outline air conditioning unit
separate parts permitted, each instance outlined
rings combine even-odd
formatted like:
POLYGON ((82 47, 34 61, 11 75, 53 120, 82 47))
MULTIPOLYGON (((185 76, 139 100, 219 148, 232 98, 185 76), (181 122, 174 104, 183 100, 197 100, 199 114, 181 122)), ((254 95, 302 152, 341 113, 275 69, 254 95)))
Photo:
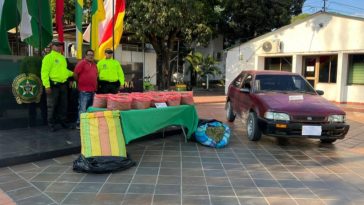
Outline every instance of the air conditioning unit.
POLYGON ((263 52, 266 53, 275 53, 280 52, 280 41, 278 40, 269 40, 264 42, 263 42, 261 47, 263 52))

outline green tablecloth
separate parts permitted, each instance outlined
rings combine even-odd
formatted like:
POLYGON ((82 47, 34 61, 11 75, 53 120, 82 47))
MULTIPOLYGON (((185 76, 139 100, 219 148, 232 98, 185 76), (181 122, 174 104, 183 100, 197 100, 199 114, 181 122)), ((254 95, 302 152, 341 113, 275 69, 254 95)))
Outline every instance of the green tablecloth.
MULTIPOLYGON (((121 123, 126 144, 128 144, 130 141, 141 137, 155 132, 163 128, 174 125, 180 125, 188 128, 187 137, 190 138, 192 134, 196 131, 198 123, 198 116, 195 107, 192 105, 181 105, 179 106, 174 106, 162 108, 152 108, 140 110, 135 110, 121 111, 121 123)), ((88 112, 102 111, 107 109, 101 108, 88 107, 88 112)))

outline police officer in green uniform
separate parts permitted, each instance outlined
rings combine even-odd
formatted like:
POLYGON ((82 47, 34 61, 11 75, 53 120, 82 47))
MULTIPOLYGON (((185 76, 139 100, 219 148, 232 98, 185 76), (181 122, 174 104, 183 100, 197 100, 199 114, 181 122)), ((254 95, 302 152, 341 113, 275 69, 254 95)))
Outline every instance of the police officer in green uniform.
POLYGON ((118 93, 120 88, 124 87, 124 74, 121 66, 120 63, 112 58, 113 52, 113 51, 109 48, 105 50, 105 56, 106 58, 101 60, 97 63, 98 75, 98 93, 107 94, 105 93, 110 93, 114 94, 118 93))
POLYGON ((41 75, 42 83, 45 88, 47 96, 48 125, 49 125, 52 132, 56 130, 56 124, 61 123, 62 127, 67 128, 66 120, 67 112, 67 103, 68 101, 67 96, 68 84, 67 79, 72 76, 73 76, 73 72, 67 69, 67 65, 66 58, 61 54, 63 46, 63 43, 56 41, 52 41, 52 51, 43 58, 42 62, 41 75))

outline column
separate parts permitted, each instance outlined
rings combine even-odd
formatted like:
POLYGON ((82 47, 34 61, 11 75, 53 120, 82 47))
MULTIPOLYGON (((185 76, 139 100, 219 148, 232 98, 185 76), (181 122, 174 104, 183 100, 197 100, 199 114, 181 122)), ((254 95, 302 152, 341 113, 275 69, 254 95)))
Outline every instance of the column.
POLYGON ((256 55, 255 58, 255 63, 254 70, 264 70, 265 57, 264 56, 260 56, 256 55))
POLYGON ((347 83, 348 63, 348 54, 346 53, 340 52, 338 53, 337 72, 337 80, 336 78, 337 93, 335 101, 338 102, 346 102, 347 100, 347 83))
POLYGON ((293 55, 292 58, 292 73, 297 73, 302 75, 302 68, 303 64, 302 66, 303 60, 301 59, 303 59, 302 55, 293 55))

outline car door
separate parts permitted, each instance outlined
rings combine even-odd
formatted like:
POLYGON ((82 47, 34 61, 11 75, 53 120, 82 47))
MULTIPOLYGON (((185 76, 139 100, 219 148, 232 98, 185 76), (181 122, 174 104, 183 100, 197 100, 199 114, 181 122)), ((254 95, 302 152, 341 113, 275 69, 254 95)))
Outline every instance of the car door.
POLYGON ((252 104, 250 94, 252 92, 253 86, 252 81, 253 83, 253 74, 248 73, 245 77, 242 84, 242 89, 248 89, 251 91, 249 92, 250 93, 244 92, 239 89, 239 93, 237 99, 238 104, 237 107, 237 113, 238 113, 242 116, 248 112, 252 104))
POLYGON ((237 109, 238 103, 238 95, 240 94, 240 90, 245 74, 245 72, 243 72, 230 84, 228 94, 230 101, 234 111, 238 110, 237 109))

